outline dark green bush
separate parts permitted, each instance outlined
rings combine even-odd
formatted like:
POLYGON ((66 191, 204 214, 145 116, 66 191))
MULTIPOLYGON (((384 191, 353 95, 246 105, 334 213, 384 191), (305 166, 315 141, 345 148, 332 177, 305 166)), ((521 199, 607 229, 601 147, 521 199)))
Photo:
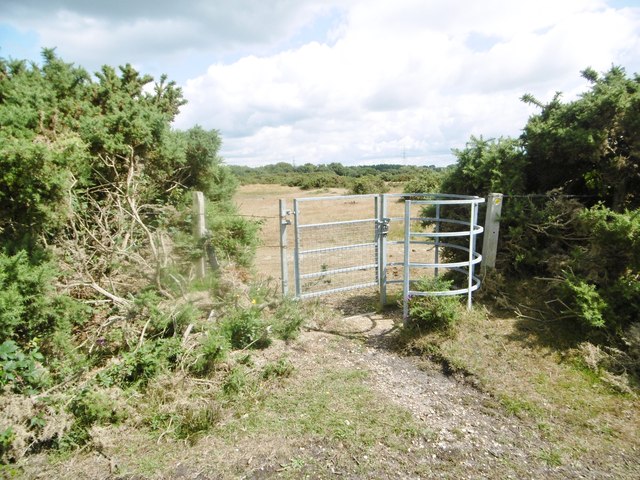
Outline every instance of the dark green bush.
MULTIPOLYGON (((413 328, 420 330, 448 330, 453 327, 460 313, 460 300, 458 296, 430 296, 414 295, 409 300, 407 326, 413 328)), ((453 282, 439 277, 431 277, 418 280, 412 289, 423 292, 433 292, 450 290, 453 282)))
POLYGON ((12 339, 21 344, 25 344, 36 338, 42 339, 59 330, 70 331, 73 325, 81 324, 86 318, 88 311, 86 307, 68 297, 57 295, 53 287, 57 274, 55 267, 50 262, 32 263, 24 250, 12 255, 0 254, 0 341, 12 339))

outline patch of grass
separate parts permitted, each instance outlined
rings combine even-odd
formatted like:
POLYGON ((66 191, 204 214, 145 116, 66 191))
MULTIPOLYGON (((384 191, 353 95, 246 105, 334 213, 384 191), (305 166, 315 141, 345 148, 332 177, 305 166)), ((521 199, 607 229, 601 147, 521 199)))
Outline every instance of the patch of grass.
POLYGON ((511 397, 505 394, 500 397, 500 404, 504 407, 507 412, 520 418, 528 416, 538 417, 541 413, 541 409, 531 402, 518 398, 511 397))
POLYGON ((563 461, 562 462, 562 457, 559 451, 554 449, 542 449, 539 455, 539 458, 552 467, 556 467, 562 465, 563 461))
POLYGON ((599 376, 579 361, 568 347, 573 343, 562 336, 561 331, 554 329, 557 338, 552 339, 546 334, 547 325, 542 321, 524 321, 520 318, 491 316, 477 305, 473 312, 461 316, 452 335, 439 332, 399 332, 397 339, 397 348, 434 359, 445 365, 453 365, 472 375, 475 384, 495 396, 506 412, 535 423, 543 436, 553 446, 546 451, 544 459, 550 466, 559 465, 563 458, 556 452, 571 452, 572 458, 588 457, 590 461, 611 464, 612 455, 620 459, 620 472, 626 472, 622 459, 624 455, 633 455, 634 449, 640 448, 637 432, 640 428, 640 418, 637 414, 640 404, 637 396, 618 392, 601 380, 599 376))
POLYGON ((230 435, 229 430, 240 430, 258 435, 265 432, 297 437, 311 437, 328 441, 338 441, 354 451, 381 443, 401 450, 408 439, 415 437, 421 433, 408 411, 391 405, 379 398, 365 386, 364 381, 367 374, 359 370, 325 371, 325 372, 296 385, 289 382, 287 391, 277 392, 265 398, 258 407, 254 408, 245 416, 227 425, 221 434, 230 435))
POLYGON ((280 358, 275 362, 271 362, 266 364, 263 369, 262 374, 262 378, 266 380, 267 379, 282 377, 289 377, 293 372, 295 368, 289 359, 285 358, 280 358))

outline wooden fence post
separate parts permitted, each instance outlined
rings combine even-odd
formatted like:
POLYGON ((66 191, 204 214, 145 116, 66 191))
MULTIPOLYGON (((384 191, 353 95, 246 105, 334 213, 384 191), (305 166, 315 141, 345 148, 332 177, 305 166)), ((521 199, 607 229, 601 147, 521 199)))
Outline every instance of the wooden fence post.
POLYGON ((484 272, 488 268, 495 268, 497 252, 500 218, 503 200, 503 194, 499 193, 490 193, 488 197, 482 250, 482 269, 484 272))
MULTIPOLYGON (((193 191, 193 215, 194 219, 193 224, 193 230, 194 236, 197 241, 202 241, 202 239, 206 237, 207 233, 205 218, 205 204, 203 192, 197 191, 193 191)), ((195 261, 196 276, 203 279, 206 274, 206 258, 204 252, 203 252, 202 256, 195 261)))

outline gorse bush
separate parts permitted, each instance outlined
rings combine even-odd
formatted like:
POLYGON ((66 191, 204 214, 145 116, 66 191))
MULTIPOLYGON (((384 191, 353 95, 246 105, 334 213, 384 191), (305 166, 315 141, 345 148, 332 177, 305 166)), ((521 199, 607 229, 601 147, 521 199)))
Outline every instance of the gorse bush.
POLYGON ((519 139, 501 139, 489 141, 472 137, 466 148, 455 152, 459 162, 442 183, 446 193, 472 194, 484 196, 491 192, 506 193, 501 216, 498 268, 507 275, 519 277, 538 276, 549 280, 549 303, 558 306, 556 314, 561 318, 575 322, 587 334, 606 333, 616 348, 626 348, 624 333, 637 321, 640 307, 640 196, 640 161, 638 157, 640 114, 640 77, 626 75, 624 68, 614 67, 601 75, 589 69, 582 73, 592 86, 577 99, 566 103, 561 102, 559 93, 547 105, 526 94, 523 100, 540 108, 540 112, 530 117, 519 139))
POLYGON ((87 316, 88 308, 70 298, 56 294, 53 285, 58 275, 52 261, 32 264, 26 251, 20 251, 14 255, 0 254, 0 341, 11 339, 23 345, 35 338, 44 339, 55 331, 69 332, 73 326, 83 323, 87 316))
POLYGON ((365 176, 354 180, 350 190, 352 194, 360 195, 362 194, 366 194, 385 193, 389 190, 382 178, 375 176, 365 176))
POLYGON ((273 333, 276 337, 286 341, 295 339, 297 336, 305 320, 301 305, 297 301, 288 297, 282 301, 273 314, 272 329, 273 333))
MULTIPOLYGON (((453 327, 460 313, 460 300, 458 296, 413 295, 408 301, 408 312, 407 327, 421 330, 448 330, 453 327)), ((441 277, 431 277, 418 280, 412 289, 422 292, 440 292, 450 290, 453 283, 451 280, 446 280, 441 277)))

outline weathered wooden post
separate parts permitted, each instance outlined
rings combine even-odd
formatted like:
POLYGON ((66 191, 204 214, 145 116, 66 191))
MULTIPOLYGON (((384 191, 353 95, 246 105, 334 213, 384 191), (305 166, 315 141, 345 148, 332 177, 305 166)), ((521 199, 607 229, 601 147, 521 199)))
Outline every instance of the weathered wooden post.
POLYGON ((495 268, 496 261, 501 211, 503 202, 503 194, 499 193, 490 193, 487 200, 487 207, 484 231, 483 245, 482 250, 482 270, 485 271, 489 268, 495 268))
MULTIPOLYGON (((193 230, 195 239, 201 242, 206 237, 207 233, 205 217, 205 202, 203 192, 197 191, 193 191, 193 230)), ((194 262, 195 271, 198 278, 204 278, 206 274, 206 256, 203 250, 202 256, 194 262)))

